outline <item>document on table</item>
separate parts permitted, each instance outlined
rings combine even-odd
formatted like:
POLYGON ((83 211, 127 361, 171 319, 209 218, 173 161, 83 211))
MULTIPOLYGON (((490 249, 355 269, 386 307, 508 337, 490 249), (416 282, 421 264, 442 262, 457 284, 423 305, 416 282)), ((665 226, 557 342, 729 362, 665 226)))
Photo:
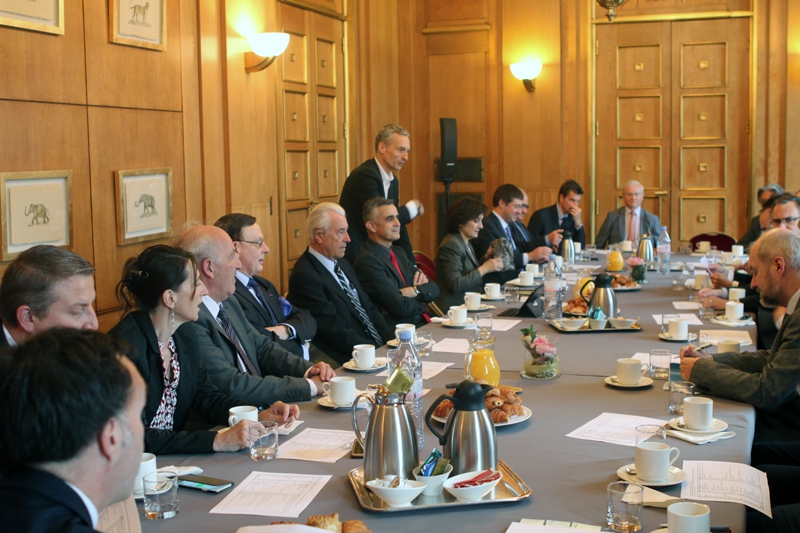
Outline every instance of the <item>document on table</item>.
MULTIPOLYGON (((697 315, 692 313, 681 313, 677 315, 683 319, 687 320, 688 325, 697 325, 702 326, 703 322, 699 319, 697 315)), ((662 314, 654 314, 653 317, 657 324, 660 325, 662 324, 662 314)))
POLYGON ((746 331, 726 329, 724 330, 701 330, 700 333, 708 335, 708 341, 716 345, 720 341, 724 341, 728 340, 733 341, 738 341, 744 345, 749 345, 753 343, 749 333, 746 331))
MULTIPOLYGON (((213 514, 237 514, 282 517, 298 517, 332 477, 328 475, 308 475, 254 471, 237 486, 216 506, 209 512, 213 514)), ((283 456, 283 448, 281 448, 281 456, 283 456)))
POLYGON ((681 487, 681 498, 696 500, 730 502, 743 504, 772 517, 769 490, 766 473, 747 465, 738 463, 709 461, 693 461, 685 460, 683 464, 683 469, 687 476, 681 487))
POLYGON ((437 341, 433 347, 433 352, 459 353, 464 355, 469 349, 469 343, 467 339, 446 338, 440 341, 437 341))
POLYGON ((683 301, 676 301, 672 303, 674 307, 679 310, 696 310, 700 308, 700 302, 696 301, 695 302, 683 301))
POLYGON ((612 413, 604 413, 565 436, 585 440, 589 440, 629 446, 636 446, 636 426, 644 424, 653 424, 662 426, 667 423, 663 420, 645 417, 612 413))
POLYGON ((133 495, 130 495, 127 499, 107 507, 100 512, 98 519, 97 530, 104 533, 141 533, 141 527, 139 515, 133 495))
POLYGON ((597 526, 566 521, 542 520, 537 520, 523 519, 519 522, 512 522, 505 533, 561 533, 565 528, 592 531, 601 531, 601 527, 597 526))
MULTIPOLYGON (((429 379, 435 376, 441 372, 445 369, 453 365, 454 363, 439 362, 427 361, 422 361, 423 379, 429 379)), ((388 370, 385 370, 375 375, 379 377, 388 376, 388 370)))
POLYGON ((353 431, 320 429, 316 428, 307 428, 287 442, 280 445, 279 458, 284 459, 293 459, 317 462, 334 463, 343 456, 349 453, 352 442, 355 437, 353 431))
POLYGON ((521 320, 514 320, 494 319, 492 322, 492 331, 507 331, 509 330, 521 322, 521 320))

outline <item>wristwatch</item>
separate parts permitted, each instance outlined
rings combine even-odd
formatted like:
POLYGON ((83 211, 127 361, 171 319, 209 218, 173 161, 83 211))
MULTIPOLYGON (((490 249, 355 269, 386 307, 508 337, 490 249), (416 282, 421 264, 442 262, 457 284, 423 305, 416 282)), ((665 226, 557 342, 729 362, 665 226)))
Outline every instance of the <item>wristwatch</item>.
POLYGON ((416 293, 416 295, 418 298, 421 294, 421 292, 415 284, 413 287, 416 293))

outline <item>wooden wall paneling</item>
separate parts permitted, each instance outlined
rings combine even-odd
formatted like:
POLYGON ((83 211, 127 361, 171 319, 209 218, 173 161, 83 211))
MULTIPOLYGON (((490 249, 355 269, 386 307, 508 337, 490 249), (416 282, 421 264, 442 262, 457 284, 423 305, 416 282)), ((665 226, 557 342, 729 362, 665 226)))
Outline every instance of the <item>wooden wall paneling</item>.
POLYGON ((187 220, 203 220, 203 189, 201 135, 201 117, 200 90, 198 72, 199 68, 198 17, 196 2, 180 2, 181 36, 181 85, 185 175, 186 179, 185 196, 187 220))
POLYGON ((467 24, 484 23, 488 22, 488 6, 489 0, 427 0, 427 16, 428 26, 462 25, 467 24))
MULTIPOLYGON (((750 207, 751 215, 758 215, 758 204, 756 200, 757 190, 767 182, 767 162, 766 151, 768 126, 766 120, 768 108, 767 100, 768 94, 766 83, 751 83, 751 105, 755 122, 751 127, 751 148, 752 152, 751 173, 750 207)), ((757 0, 752 33, 751 60, 751 80, 768 80, 769 70, 768 66, 769 58, 768 48, 769 26, 769 8, 770 0, 757 0)))
POLYGON ((102 206, 93 210, 92 223, 93 244, 96 270, 97 304, 98 313, 119 306, 114 291, 126 259, 139 253, 145 248, 160 241, 152 241, 117 247, 115 180, 114 171, 130 169, 172 167, 172 204, 173 228, 179 228, 185 221, 185 204, 182 125, 181 113, 159 111, 90 107, 88 111, 91 196, 91 206, 102 206))
POLYGON ((65 1, 64 6, 64 16, 65 32, 63 36, 2 26, 0 32, 0 98, 78 104, 86 104, 86 93, 83 16, 81 2, 65 1))
MULTIPOLYGON (((73 242, 71 249, 95 265, 93 250, 92 207, 90 194, 87 108, 79 106, 28 102, 0 101, 0 147, 0 171, 73 170, 72 193, 73 211, 72 228, 73 242)), ((4 270, 6 263, 1 263, 0 270, 4 270)), ((3 209, 0 205, 0 217, 3 209)))
POLYGON ((181 31, 180 2, 167 1, 167 45, 163 52, 109 42, 108 0, 86 0, 84 4, 86 57, 87 100, 90 105, 96 105, 179 111, 181 107, 181 31))
POLYGON ((786 129, 785 145, 793 149, 786 149, 785 168, 786 174, 785 185, 787 189, 793 192, 800 190, 800 152, 792 147, 800 146, 800 3, 792 2, 788 4, 787 23, 787 68, 786 113, 785 125, 786 129))
POLYGON ((385 0, 380 2, 369 2, 367 13, 370 28, 369 59, 369 111, 370 124, 364 134, 373 141, 369 143, 369 150, 357 160, 351 162, 353 167, 360 165, 364 160, 374 155, 374 137, 380 128, 386 124, 398 122, 400 118, 400 96, 402 87, 411 80, 404 77, 401 82, 399 58, 409 50, 400 47, 399 41, 403 36, 399 35, 398 18, 398 0, 385 0))
MULTIPOLYGON (((655 2, 629 2, 616 10, 617 17, 623 17, 657 15, 664 15, 690 12, 695 13, 719 11, 746 11, 750 9, 751 0, 659 0, 655 2)), ((595 18, 600 19, 606 19, 606 10, 592 2, 595 18)))
POLYGON ((773 0, 769 5, 769 33, 768 42, 762 43, 768 47, 769 61, 769 77, 767 87, 767 114, 766 119, 768 124, 766 154, 766 176, 767 182, 784 183, 786 116, 787 50, 787 3, 773 0))

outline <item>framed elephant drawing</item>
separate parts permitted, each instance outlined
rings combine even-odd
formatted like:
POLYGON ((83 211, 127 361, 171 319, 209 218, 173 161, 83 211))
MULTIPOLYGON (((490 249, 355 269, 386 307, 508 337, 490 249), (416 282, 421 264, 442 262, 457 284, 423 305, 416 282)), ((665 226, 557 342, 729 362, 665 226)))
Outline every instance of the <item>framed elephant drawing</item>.
POLYGON ((0 173, 0 209, 2 229, 2 261, 11 260, 26 249, 42 244, 71 248, 72 244, 72 170, 47 171, 5 172, 0 173))
POLYGON ((172 226, 172 167, 116 171, 117 225, 118 244, 123 245, 165 238, 171 234, 172 226))

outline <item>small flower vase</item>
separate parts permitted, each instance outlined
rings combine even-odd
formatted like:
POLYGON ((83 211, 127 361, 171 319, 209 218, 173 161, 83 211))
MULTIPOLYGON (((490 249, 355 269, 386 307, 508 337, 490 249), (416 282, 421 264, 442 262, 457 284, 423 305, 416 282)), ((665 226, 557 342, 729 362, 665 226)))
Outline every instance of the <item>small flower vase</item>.
POLYGON ((520 373, 522 378, 536 380, 542 380, 555 379, 561 375, 558 365, 558 358, 557 354, 548 354, 545 356, 539 356, 535 349, 529 349, 526 345, 523 355, 523 368, 520 373))
POLYGON ((631 272, 631 277, 635 282, 642 283, 646 283, 646 265, 637 265, 632 267, 631 272))

